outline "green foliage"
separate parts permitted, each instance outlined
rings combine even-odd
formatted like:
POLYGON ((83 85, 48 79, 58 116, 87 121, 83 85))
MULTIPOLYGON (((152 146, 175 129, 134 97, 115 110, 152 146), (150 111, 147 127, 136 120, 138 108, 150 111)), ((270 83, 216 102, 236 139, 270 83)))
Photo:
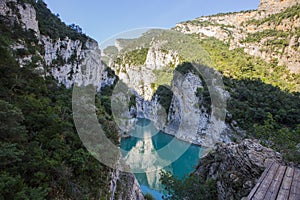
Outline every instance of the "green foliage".
POLYGON ((295 163, 300 163, 300 156, 299 151, 300 151, 299 147, 296 146, 300 144, 300 126, 296 127, 297 128, 293 130, 286 128, 282 128, 276 121, 270 113, 269 113, 267 117, 267 118, 262 125, 260 124, 254 124, 253 128, 251 130, 253 134, 256 138, 260 138, 261 141, 262 139, 263 144, 276 150, 283 154, 284 158, 288 161, 297 162, 295 163))
POLYGON ((120 56, 119 59, 116 60, 116 63, 120 65, 124 65, 127 64, 137 66, 144 65, 145 62, 147 57, 148 49, 149 48, 140 48, 142 49, 137 49, 130 51, 126 52, 123 56, 122 54, 120 59, 120 56))
POLYGON ((136 96, 135 95, 131 95, 130 98, 129 107, 136 107, 136 96))
POLYGON ((15 107, 7 102, 0 99, 0 120, 1 118, 0 125, 0 131, 1 133, 0 138, 5 139, 12 142, 15 141, 22 141, 26 139, 26 132, 25 128, 21 123, 23 122, 24 118, 23 114, 19 108, 15 107))
POLYGON ((148 193, 144 195, 144 198, 147 200, 155 200, 155 198, 149 193, 148 193))
MULTIPOLYGON (((18 26, 14 29, 1 17, 0 54, 0 71, 1 75, 0 84, 0 183, 0 199, 92 199, 109 198, 109 178, 111 169, 99 163, 84 147, 75 130, 72 114, 72 91, 60 85, 50 77, 41 77, 36 72, 36 59, 21 69, 15 58, 27 54, 27 52, 14 52, 9 46, 17 41, 24 41, 29 54, 37 52, 44 54, 37 44, 37 39, 31 31, 25 31, 18 26), (31 45, 34 51, 30 50, 31 45)), ((114 143, 118 143, 118 131, 115 124, 111 121, 111 117, 105 110, 98 97, 96 97, 97 105, 97 116, 101 122, 108 136, 114 143)))
POLYGON ((169 172, 161 172, 161 179, 160 179, 165 188, 165 190, 169 193, 166 195, 164 195, 164 199, 175 200, 180 200, 184 199, 191 200, 205 200, 209 199, 214 200, 218 199, 217 196, 217 192, 216 183, 214 180, 210 179, 208 181, 204 182, 199 176, 193 175, 186 177, 181 180, 175 177, 169 172))
POLYGON ((39 29, 42 34, 48 36, 53 39, 57 39, 59 38, 64 39, 68 37, 73 40, 81 40, 84 44, 87 40, 89 38, 85 35, 75 30, 68 26, 63 22, 48 9, 46 4, 42 0, 38 0, 34 5, 35 8, 37 12, 37 19, 39 23, 39 29))
POLYGON ((109 57, 113 59, 117 59, 116 58, 119 52, 117 48, 118 47, 113 46, 110 46, 106 47, 103 51, 104 54, 109 57))
POLYGON ((241 10, 243 11, 234 12, 220 13, 212 15, 209 16, 212 17, 217 17, 229 15, 235 14, 246 13, 250 13, 254 11, 257 11, 255 10, 241 10))
POLYGON ((182 23, 183 24, 189 24, 202 27, 214 26, 218 26, 222 28, 235 28, 235 26, 231 25, 222 24, 218 23, 215 23, 211 21, 207 20, 203 21, 203 20, 194 19, 196 20, 187 21, 182 23))
POLYGON ((267 119, 268 113, 271 113, 276 121, 280 126, 285 127, 295 128, 300 122, 299 113, 300 115, 300 98, 299 93, 291 94, 282 91, 278 88, 265 84, 258 80, 243 80, 239 81, 235 80, 226 79, 223 80, 225 84, 229 90, 231 97, 228 103, 228 108, 230 113, 232 113, 235 119, 243 128, 247 130, 251 128, 255 123, 261 124, 267 119))
POLYGON ((200 88, 197 88, 197 90, 195 94, 197 97, 201 97, 201 96, 203 93, 204 89, 202 87, 198 87, 200 88))
POLYGON ((278 87, 284 91, 293 92, 299 92, 300 84, 299 86, 300 74, 291 74, 286 67, 282 66, 278 66, 276 62, 268 63, 258 58, 248 55, 244 53, 243 49, 239 49, 229 50, 229 46, 218 40, 213 38, 209 38, 201 41, 202 46, 210 55, 213 65, 211 66, 221 72, 225 77, 238 80, 260 80, 267 84, 270 84, 276 87, 278 87))
POLYGON ((192 64, 188 62, 185 62, 177 66, 175 70, 181 74, 181 75, 185 75, 188 73, 192 73, 196 75, 201 79, 203 86, 203 88, 198 88, 196 94, 197 97, 201 98, 203 97, 202 101, 202 105, 209 111, 207 112, 211 112, 211 100, 210 95, 207 84, 203 77, 202 76, 201 72, 205 71, 210 68, 203 66, 198 66, 198 69, 195 68, 192 64))
POLYGON ((34 199, 41 200, 46 198, 49 189, 47 189, 39 187, 35 188, 36 187, 28 187, 24 184, 24 180, 19 176, 14 176, 5 172, 0 172, 0 191, 1 191, 0 195, 0 199, 34 199))
MULTIPOLYGON (((233 120, 237 121, 240 127, 247 131, 248 135, 263 140, 272 147, 282 152, 286 159, 298 162, 296 146, 299 142, 299 134, 298 127, 300 123, 300 101, 299 84, 300 76, 296 74, 292 74, 284 67, 277 66, 276 63, 267 63, 259 59, 246 55, 242 49, 238 49, 230 51, 227 45, 215 39, 210 38, 202 41, 202 45, 210 54, 212 59, 215 63, 214 67, 224 75, 223 79, 226 90, 229 92, 231 97, 228 102, 227 107, 228 111, 232 114, 233 120), (292 139, 283 139, 284 135, 292 139), (268 120, 272 116, 272 123, 268 120), (274 127, 269 127, 270 123, 274 127), (292 149, 289 154, 289 149, 292 149)), ((232 119, 226 119, 230 123, 232 119)))
POLYGON ((263 43, 265 47, 263 50, 266 51, 274 51, 279 53, 283 53, 283 49, 290 44, 289 43, 288 37, 290 37, 294 35, 297 35, 297 33, 293 31, 294 32, 289 32, 281 31, 273 29, 268 29, 260 32, 251 33, 248 33, 247 37, 243 40, 240 42, 245 43, 260 42, 263 40, 261 39, 266 39, 264 43, 263 43), (282 52, 277 52, 280 51, 282 52))
MULTIPOLYGON (((114 88, 116 83, 118 82, 118 78, 117 77, 113 85, 102 87, 100 93, 101 95, 98 96, 100 101, 99 104, 100 105, 106 110, 104 111, 110 115, 112 115, 111 104, 111 98, 113 91, 114 88)), ((115 74, 111 72, 113 71, 109 71, 109 73, 113 74, 115 74)), ((112 69, 108 68, 106 69, 110 70, 112 69)))
MULTIPOLYGON (((43 53, 41 44, 39 44, 38 40, 35 35, 34 31, 30 29, 30 30, 27 31, 22 28, 19 24, 15 23, 11 24, 8 17, 4 16, 0 16, 0 44, 2 47, 15 44, 17 40, 18 42, 21 37, 24 42, 24 48, 18 49, 17 48, 14 52, 10 52, 21 58, 29 55, 33 55, 35 59, 36 58, 40 59, 40 56, 35 55, 38 50, 41 53, 43 53)), ((38 61, 37 59, 36 62, 38 61)))
POLYGON ((296 19, 300 17, 300 5, 298 4, 294 6, 288 8, 282 12, 274 14, 266 18, 264 18, 260 20, 253 19, 248 21, 247 24, 253 24, 257 26, 259 26, 265 23, 271 24, 272 23, 276 25, 278 25, 285 19, 296 19))
MULTIPOLYGON (((168 30, 155 29, 151 29, 143 34, 141 37, 134 39, 117 39, 121 47, 122 47, 121 54, 124 55, 128 52, 132 52, 137 53, 136 51, 145 49, 149 49, 153 41, 160 41, 161 43, 160 49, 165 53, 170 52, 168 51, 174 52, 175 49, 178 54, 179 60, 182 62, 186 61, 187 62, 197 61, 199 63, 208 65, 211 64, 210 61, 209 56, 205 50, 201 46, 199 40, 189 35, 184 34, 176 31, 168 30), (190 50, 193 49, 193 51, 190 50)), ((124 64, 123 59, 119 57, 114 61, 118 64, 124 64)), ((133 57, 137 57, 135 54, 133 57)), ((144 64, 144 62, 138 62, 144 64)))
POLYGON ((260 32, 250 33, 249 32, 247 38, 241 42, 243 42, 247 43, 252 42, 259 42, 264 38, 269 37, 282 38, 286 38, 289 34, 288 32, 280 31, 273 29, 268 29, 260 32))
POLYGON ((171 82, 173 78, 174 65, 171 64, 169 65, 159 69, 154 69, 153 72, 155 75, 156 79, 154 84, 153 89, 156 89, 158 85, 167 85, 171 86, 171 82))
POLYGON ((167 86, 160 85, 157 89, 154 96, 157 95, 158 95, 158 101, 162 107, 166 110, 166 113, 169 113, 169 111, 173 95, 173 93, 171 89, 167 86))

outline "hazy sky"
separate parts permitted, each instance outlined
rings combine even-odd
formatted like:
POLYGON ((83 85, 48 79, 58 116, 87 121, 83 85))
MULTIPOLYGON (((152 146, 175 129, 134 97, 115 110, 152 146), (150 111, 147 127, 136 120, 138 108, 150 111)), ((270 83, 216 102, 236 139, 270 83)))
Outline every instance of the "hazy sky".
POLYGON ((111 0, 85 0, 45 0, 45 1, 54 14, 59 14, 61 19, 67 24, 71 24, 74 23, 80 25, 85 33, 99 42, 101 42, 110 37, 121 32, 136 28, 151 27, 169 28, 173 27, 179 22, 193 19, 201 16, 220 13, 221 12, 229 12, 254 9, 257 9, 260 0, 147 0, 125 0, 121 1, 111 0))

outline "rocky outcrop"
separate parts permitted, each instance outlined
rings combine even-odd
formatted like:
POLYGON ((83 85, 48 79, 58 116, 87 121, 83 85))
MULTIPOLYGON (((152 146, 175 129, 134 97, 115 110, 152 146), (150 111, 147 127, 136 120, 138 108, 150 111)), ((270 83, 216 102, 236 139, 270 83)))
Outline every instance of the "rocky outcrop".
POLYGON ((229 199, 240 199, 248 195, 248 194, 255 185, 258 179, 266 167, 274 161, 281 161, 282 158, 280 154, 271 149, 265 147, 249 139, 247 139, 238 144, 233 143, 225 144, 219 144, 214 151, 205 156, 199 163, 194 174, 201 177, 205 180, 211 179, 216 180, 217 185, 218 199, 222 200, 229 199))
POLYGON ((135 90, 138 95, 142 96, 146 100, 151 100, 155 90, 152 85, 157 81, 157 77, 155 73, 155 69, 157 71, 163 69, 164 67, 172 65, 175 66, 179 63, 179 59, 177 53, 172 51, 168 51, 166 52, 159 49, 159 44, 153 44, 151 48, 148 50, 145 62, 143 65, 138 66, 133 64, 127 63, 122 63, 121 65, 115 64, 111 66, 117 73, 120 79, 129 87, 135 90))
MULTIPOLYGON (((217 142, 229 142, 228 133, 232 132, 230 126, 224 123, 224 119, 220 120, 215 117, 209 110, 210 105, 204 106, 204 96, 200 93, 204 91, 204 83, 196 72, 185 72, 182 74, 174 69, 185 59, 192 59, 190 54, 183 53, 190 52, 188 42, 194 43, 188 40, 184 41, 176 41, 185 35, 179 33, 175 34, 171 32, 161 32, 161 35, 165 34, 170 37, 155 37, 150 33, 151 39, 147 38, 147 33, 140 38, 137 38, 134 43, 129 49, 126 45, 129 41, 122 47, 119 53, 116 47, 110 47, 104 50, 106 56, 110 57, 107 63, 115 70, 121 81, 125 83, 128 88, 117 91, 120 86, 115 87, 115 94, 114 98, 118 99, 120 103, 127 101, 126 94, 122 94, 124 90, 129 90, 135 97, 135 105, 130 107, 124 104, 124 112, 120 112, 120 109, 115 110, 114 117, 118 116, 118 124, 122 131, 126 132, 133 127, 136 118, 146 118, 151 120, 155 124, 156 128, 174 136, 181 140, 200 145, 211 147, 217 142), (147 50, 144 63, 139 65, 135 65, 129 60, 124 59, 128 53, 142 49, 145 49, 147 46, 147 50), (165 98, 160 92, 160 89, 170 91, 165 98), (179 52, 175 50, 176 45, 181 48, 179 52), (162 84, 169 89, 161 89, 162 84), (149 41, 149 43, 141 43, 145 41, 149 41)), ((218 91, 225 99, 230 95, 216 85, 215 85, 211 87, 218 91)), ((216 79, 212 72, 208 72, 207 80, 212 80, 216 79)), ((182 68, 194 68, 191 64, 182 68)), ((220 82, 215 80, 215 84, 220 82)))
MULTIPOLYGON (((203 95, 196 96, 198 90, 204 90, 204 85, 198 75, 196 75, 190 72, 186 74, 181 74, 177 72, 174 76, 171 87, 173 92, 173 96, 169 112, 167 118, 167 124, 162 130, 167 133, 173 135, 178 138, 185 141, 203 146, 212 147, 215 143, 220 142, 229 142, 230 140, 227 135, 224 135, 225 132, 221 131, 220 132, 216 131, 217 132, 212 131, 212 123, 217 123, 215 118, 211 114, 209 111, 209 108, 204 105, 204 99, 203 95), (223 134, 221 138, 221 133, 223 134)), ((224 130, 226 126, 224 122, 220 121, 220 130, 224 130)))
MULTIPOLYGON (((84 43, 80 40, 72 40, 68 37, 55 40, 51 39, 49 36, 41 35, 39 29, 35 9, 30 3, 19 3, 14 0, 0 0, 0 14, 8 19, 12 24, 15 23, 20 25, 25 29, 34 31, 35 35, 39 41, 37 45, 41 45, 43 49, 41 52, 38 52, 34 55, 28 55, 18 59, 21 66, 25 66, 27 62, 32 62, 32 57, 37 56, 41 58, 45 63, 46 67, 40 62, 38 65, 38 70, 47 72, 40 73, 43 74, 50 75, 57 79, 60 84, 64 84, 68 89, 75 83, 80 86, 91 84, 100 89, 103 81, 106 84, 114 82, 106 76, 102 77, 102 74, 106 72, 105 68, 101 62, 101 54, 96 41, 89 39, 84 43), (40 53, 44 51, 44 55, 40 53)), ((19 49, 26 48, 25 41, 18 41, 18 43, 13 45, 13 49, 19 49)))
MULTIPOLYGON (((203 94, 196 94, 200 91, 204 91, 204 86, 202 81, 199 76, 191 72, 184 74, 175 71, 170 89, 172 90, 173 94, 170 98, 171 99, 170 106, 167 113, 165 108, 160 104, 159 100, 160 96, 156 94, 149 100, 144 99, 143 96, 136 93, 135 101, 136 101, 135 107, 131 107, 120 112, 120 110, 113 111, 118 124, 121 129, 126 132, 133 128, 136 118, 146 118, 151 120, 157 129, 174 136, 181 140, 186 141, 191 143, 208 147, 213 147, 218 142, 231 142, 230 137, 232 130, 231 126, 213 116, 209 109, 210 104, 205 106, 203 94)), ((125 94, 122 94, 124 90, 128 90, 128 88, 119 90, 118 92, 116 88, 113 99, 119 99, 119 102, 126 102, 125 94)), ((225 91, 224 98, 228 98, 229 96, 225 91)), ((126 103, 121 107, 129 107, 126 103)))
POLYGON ((128 173, 122 172, 118 170, 114 170, 113 174, 112 172, 111 189, 110 187, 111 195, 110 200, 144 200, 144 197, 141 191, 140 186, 136 179, 132 173, 128 173))
POLYGON ((44 57, 46 64, 50 69, 48 73, 58 80, 59 83, 66 85, 67 88, 69 88, 75 83, 80 86, 85 86, 91 84, 99 88, 102 80, 101 75, 104 69, 101 62, 101 53, 98 47, 97 42, 93 40, 89 40, 84 44, 79 40, 74 41, 68 38, 63 39, 59 39, 54 41, 48 37, 42 36, 42 42, 45 49, 45 53, 44 57))
POLYGON ((21 24, 24 28, 28 30, 33 30, 39 37, 40 32, 38 27, 38 23, 36 19, 36 12, 34 8, 31 4, 25 3, 21 4, 17 3, 17 0, 1 0, 0 3, 0 15, 5 16, 11 18, 11 21, 15 21, 17 23, 21 24))
MULTIPOLYGON (((33 35, 37 41, 36 47, 36 51, 34 55, 28 55, 18 58, 21 67, 25 67, 25 64, 33 62, 33 57, 37 57, 39 61, 37 64, 37 68, 42 71, 41 75, 52 76, 61 84, 62 84, 69 88, 75 84, 79 86, 94 85, 100 90, 102 87, 113 84, 116 78, 109 75, 105 65, 101 61, 101 53, 99 48, 97 42, 90 38, 85 43, 81 40, 73 40, 68 37, 65 38, 53 39, 46 35, 41 34, 38 26, 38 22, 36 18, 36 11, 33 5, 15 0, 0 0, 0 12, 1 18, 5 19, 9 26, 20 25, 25 30, 30 30, 35 31, 33 35)), ((143 200, 143 195, 140 189, 137 181, 132 173, 125 173, 115 170, 112 174, 112 182, 116 183, 117 187, 110 187, 112 199, 124 199, 143 200), (117 192, 120 196, 117 198, 117 192)), ((33 45, 19 39, 12 45, 12 49, 17 50, 21 49, 26 50, 26 45, 33 45)))
POLYGON ((300 3, 300 1, 298 0, 261 0, 260 3, 258 10, 261 11, 265 11, 271 14, 277 13, 287 8, 297 4, 298 3, 300 3))
POLYGON ((230 49, 243 48, 245 52, 253 56, 262 58, 268 62, 278 61, 278 65, 283 66, 287 66, 292 73, 300 73, 300 48, 299 44, 300 40, 299 35, 300 21, 298 13, 300 12, 299 0, 262 0, 258 10, 250 11, 244 11, 236 13, 220 14, 198 18, 193 20, 177 24, 174 29, 187 34, 198 34, 200 38, 210 37, 214 37, 225 42, 230 44, 230 49), (254 41, 248 40, 249 35, 252 36, 257 39, 254 41), (293 10, 288 10, 291 6, 295 6, 293 10), (264 34, 264 31, 273 32, 268 34, 264 34), (252 34, 262 34, 260 36, 252 34))

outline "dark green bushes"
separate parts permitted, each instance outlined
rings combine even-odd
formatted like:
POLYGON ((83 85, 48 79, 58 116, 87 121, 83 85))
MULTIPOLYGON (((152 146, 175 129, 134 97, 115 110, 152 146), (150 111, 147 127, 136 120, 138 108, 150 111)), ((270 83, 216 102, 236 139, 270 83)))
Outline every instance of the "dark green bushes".
POLYGON ((175 177, 169 172, 161 172, 161 181, 164 186, 166 191, 167 191, 167 195, 164 195, 164 199, 175 200, 189 199, 190 200, 205 200, 209 199, 214 200, 218 199, 217 196, 217 192, 216 183, 215 181, 210 179, 206 182, 202 180, 200 176, 193 175, 186 177, 181 180, 175 177))
POLYGON ((150 49, 146 48, 140 48, 142 49, 137 49, 123 53, 125 54, 120 56, 122 57, 118 57, 115 62, 120 65, 128 64, 136 66, 139 66, 144 65, 146 60, 148 51, 150 49))
POLYGON ((288 8, 282 12, 274 14, 266 18, 260 20, 256 20, 254 19, 247 22, 247 24, 253 24, 257 26, 259 26, 265 23, 273 23, 277 25, 278 25, 283 21, 281 20, 288 19, 299 18, 300 16, 300 5, 298 4, 294 6, 288 8))
POLYGON ((42 34, 48 36, 53 39, 57 39, 59 38, 64 39, 68 37, 73 40, 77 40, 78 39, 82 41, 84 44, 87 40, 89 38, 85 35, 75 30, 68 26, 63 22, 48 9, 46 4, 41 0, 38 0, 34 5, 35 8, 37 12, 37 19, 39 23, 39 29, 41 33, 42 34))
POLYGON ((155 93, 155 95, 158 95, 158 101, 163 107, 166 111, 166 113, 169 113, 169 111, 173 95, 173 93, 171 89, 169 87, 160 85, 157 89, 155 93))
MULTIPOLYGON (((76 132, 72 115, 72 93, 63 86, 58 86, 57 82, 50 77, 41 77, 36 72, 36 62, 39 57, 33 57, 32 62, 21 68, 15 58, 37 52, 44 54, 37 44, 37 39, 31 31, 25 31, 18 26, 14 28, 1 17, 0 52, 0 71, 1 75, 0 84, 0 193, 0 199, 90 199, 109 198, 109 174, 111 169, 101 164, 86 150, 76 132), (9 46, 21 40, 25 42, 25 50, 14 51, 9 46)), ((111 141, 117 144, 118 140, 118 134, 115 124, 111 121, 111 117, 105 110, 104 106, 98 103, 97 116, 111 141)), ((99 97, 95 98, 99 103, 99 97)))
POLYGON ((214 67, 224 75, 223 79, 226 90, 229 92, 231 97, 227 104, 228 111, 232 114, 233 120, 237 121, 240 127, 247 131, 249 137, 254 137, 265 141, 266 144, 271 141, 270 146, 283 153, 286 159, 298 162, 296 147, 299 142, 300 144, 298 127, 300 123, 300 102, 299 83, 300 75, 292 74, 284 67, 276 66, 276 64, 270 64, 258 59, 247 55, 240 49, 229 51, 228 46, 213 38, 202 41, 203 46, 210 54, 212 59, 215 63, 214 67), (271 115, 273 126, 272 131, 269 131, 270 135, 265 130, 265 125, 268 121, 271 115), (286 134, 287 139, 281 138, 286 134), (294 149, 289 153, 289 149, 294 149))
POLYGON ((252 42, 259 42, 264 38, 269 37, 282 38, 286 38, 289 34, 288 32, 280 31, 272 29, 268 29, 261 32, 251 33, 253 34, 248 34, 247 38, 241 42, 247 43, 252 42))

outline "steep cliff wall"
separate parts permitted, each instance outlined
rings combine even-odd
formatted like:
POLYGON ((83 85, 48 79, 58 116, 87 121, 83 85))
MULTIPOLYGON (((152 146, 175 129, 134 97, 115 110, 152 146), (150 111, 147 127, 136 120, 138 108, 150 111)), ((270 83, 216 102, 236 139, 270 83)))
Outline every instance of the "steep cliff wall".
MULTIPOLYGON (((101 63, 101 54, 96 41, 85 36, 81 36, 87 40, 80 38, 76 39, 76 35, 81 35, 73 31, 58 19, 43 5, 42 12, 35 2, 28 3, 11 0, 0 0, 0 10, 1 24, 3 20, 9 29, 22 27, 18 31, 23 34, 30 34, 30 41, 23 35, 11 42, 10 46, 17 59, 21 67, 34 67, 36 71, 42 76, 52 76, 61 84, 65 85, 69 89, 75 84, 79 86, 85 86, 91 84, 95 86, 100 90, 103 86, 113 84, 115 77, 109 76, 105 66, 101 63), (74 35, 65 34, 65 37, 54 37, 50 34, 46 34, 40 30, 42 24, 40 20, 49 20, 47 19, 38 19, 37 14, 39 11, 39 14, 44 12, 51 15, 50 18, 55 19, 53 23, 59 21, 61 30, 54 31, 68 31, 74 35)), ((105 191, 111 189, 110 194, 101 194, 105 197, 111 196, 111 199, 132 199, 141 200, 145 199, 133 174, 120 172, 116 170, 112 170, 110 180, 97 180, 106 182, 107 189, 101 188, 105 191), (118 181, 118 187, 111 186, 118 181), (116 193, 123 194, 116 198, 116 193)), ((49 24, 49 26, 55 26, 55 24, 49 24)), ((94 194, 94 196, 99 196, 99 194, 94 194)))
MULTIPOLYGON (((95 40, 89 38, 85 41, 78 39, 72 39, 67 36, 64 38, 52 38, 47 35, 41 35, 34 6, 28 3, 19 4, 17 1, 9 0, 1 0, 0 5, 1 9, 0 14, 9 19, 11 23, 15 23, 19 24, 26 29, 34 32, 38 40, 38 44, 42 48, 38 51, 34 52, 34 55, 28 55, 25 57, 19 59, 20 63, 30 62, 35 55, 40 57, 44 61, 38 64, 45 72, 44 74, 52 76, 60 83, 65 85, 68 89, 75 83, 83 86, 91 84, 99 88, 102 82, 108 81, 106 79, 102 80, 102 74, 106 71, 104 66, 101 63, 101 53, 95 40), (44 62, 46 66, 41 66, 44 62)), ((27 41, 18 41, 18 43, 14 44, 14 48, 17 49, 25 48, 24 43, 27 41)))
MULTIPOLYGON (((206 146, 213 146, 217 142, 230 142, 229 136, 232 131, 229 125, 215 118, 211 112, 209 103, 204 102, 204 98, 209 99, 209 92, 205 84, 205 80, 201 78, 200 72, 195 69, 192 65, 184 62, 187 60, 195 60, 199 59, 204 64, 205 62, 209 63, 209 57, 202 47, 197 46, 196 40, 181 33, 172 31, 158 30, 151 30, 140 37, 133 40, 118 42, 118 48, 111 46, 104 50, 104 54, 106 61, 116 72, 122 82, 124 82, 135 97, 134 105, 119 115, 121 129, 126 132, 134 123, 136 117, 150 119, 157 128, 182 140, 196 144, 206 146)), ((223 88, 219 88, 220 95, 228 99, 229 93, 225 92, 223 88)), ((211 77, 206 77, 207 81, 211 79, 218 82, 211 71, 211 77)), ((117 98, 122 98, 119 93, 117 98)))
POLYGON ((271 1, 261 1, 261 3, 258 10, 252 11, 245 11, 237 13, 219 14, 211 16, 197 18, 197 19, 177 24, 175 30, 181 31, 187 34, 197 34, 201 37, 214 37, 230 44, 230 49, 243 48, 245 52, 251 55, 262 58, 269 62, 275 62, 279 65, 288 67, 292 73, 300 73, 300 52, 299 45, 300 37, 299 33, 300 27, 300 15, 300 5, 298 0, 285 0, 281 1, 273 0, 271 1))
MULTIPOLYGON (((123 60, 122 63, 118 63, 111 66, 117 73, 120 79, 129 87, 133 89, 140 95, 147 100, 150 100, 155 91, 155 86, 154 84, 158 82, 157 72, 164 69, 169 66, 175 66, 179 63, 178 59, 179 59, 175 52, 169 51, 166 52, 159 49, 158 45, 154 44, 149 50, 147 49, 144 50, 145 58, 144 62, 138 63, 140 64, 133 63, 129 60, 123 60)), ((135 55, 132 55, 133 58, 135 55)))
POLYGON ((96 41, 89 40, 84 44, 79 40, 73 40, 66 38, 62 40, 58 39, 59 40, 53 41, 50 37, 40 36, 45 49, 45 53, 44 57, 46 64, 49 69, 48 74, 51 75, 61 83, 65 85, 68 89, 75 83, 80 86, 85 86, 91 84, 99 88, 101 85, 102 79, 102 75, 106 69, 102 66, 101 59, 101 53, 99 49, 96 41))
POLYGON ((21 4, 17 3, 17 0, 3 0, 1 1, 0 2, 0 15, 5 16, 11 18, 12 23, 14 20, 16 23, 20 23, 25 29, 30 30, 30 29, 34 31, 39 37, 40 31, 39 33, 38 23, 36 19, 36 12, 34 8, 31 4, 25 3, 21 4))

